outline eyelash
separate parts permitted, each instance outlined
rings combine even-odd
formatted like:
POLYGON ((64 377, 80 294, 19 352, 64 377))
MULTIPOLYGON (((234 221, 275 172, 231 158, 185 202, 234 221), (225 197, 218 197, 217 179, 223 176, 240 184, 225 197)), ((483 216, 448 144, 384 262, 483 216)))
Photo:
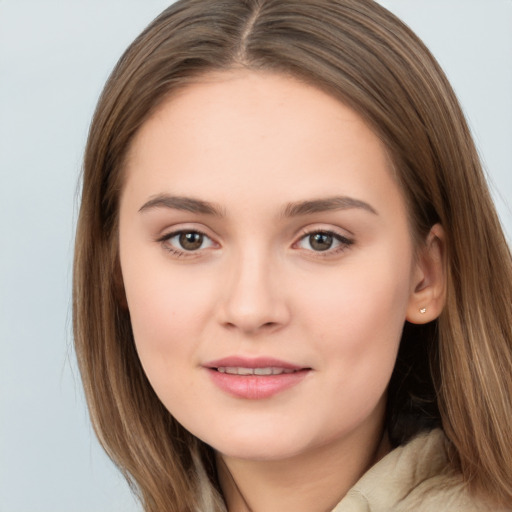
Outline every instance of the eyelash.
POLYGON ((354 240, 346 237, 332 230, 322 229, 313 229, 302 232, 298 241, 294 243, 294 247, 314 235, 320 235, 332 237, 333 242, 338 242, 338 246, 334 248, 329 248, 323 251, 316 251, 312 249, 305 249, 306 251, 314 253, 315 257, 325 258, 335 256, 347 250, 350 246, 354 244, 354 240))
MULTIPOLYGON (((294 247, 313 235, 320 235, 332 237, 333 241, 338 242, 339 245, 333 249, 330 247, 324 250, 304 249, 308 252, 313 253, 316 257, 320 257, 324 258, 336 255, 344 251, 354 244, 354 240, 341 235, 337 232, 330 230, 315 229, 302 232, 298 240, 293 245, 294 247)), ((200 235, 211 242, 212 246, 216 243, 205 233, 198 229, 182 229, 164 235, 156 240, 161 244, 163 248, 174 256, 180 258, 193 257, 199 255, 201 248, 194 250, 179 249, 169 244, 169 241, 178 236, 185 234, 191 234, 200 235)))
POLYGON ((163 248, 174 256, 180 258, 188 257, 192 257, 196 256, 200 249, 196 250, 181 250, 169 244, 170 240, 180 235, 185 234, 197 234, 209 240, 214 243, 208 235, 202 231, 198 229, 181 229, 164 235, 155 241, 160 242, 163 248))

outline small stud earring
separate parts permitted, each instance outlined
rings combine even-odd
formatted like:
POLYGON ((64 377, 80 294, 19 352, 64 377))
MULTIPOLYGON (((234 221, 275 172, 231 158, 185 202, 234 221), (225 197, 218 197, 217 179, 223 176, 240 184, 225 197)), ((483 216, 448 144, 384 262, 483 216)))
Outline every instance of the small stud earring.
POLYGON ((425 314, 427 309, 424 307, 420 309, 419 308, 419 312, 422 314, 425 314))

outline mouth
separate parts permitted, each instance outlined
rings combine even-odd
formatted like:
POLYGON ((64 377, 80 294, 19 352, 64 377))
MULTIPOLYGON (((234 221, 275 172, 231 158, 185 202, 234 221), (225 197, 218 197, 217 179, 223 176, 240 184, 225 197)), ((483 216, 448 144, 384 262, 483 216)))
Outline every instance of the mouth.
POLYGON ((231 375, 248 376, 254 375, 259 376, 266 376, 275 375, 290 374, 304 370, 302 369, 289 369, 277 367, 260 367, 256 368, 244 367, 224 367, 211 368, 221 373, 223 373, 231 375))
POLYGON ((312 371, 312 367, 304 367, 283 361, 266 358, 250 358, 230 357, 208 363, 204 367, 208 372, 213 383, 222 391, 234 397, 253 400, 269 398, 299 384, 312 371))

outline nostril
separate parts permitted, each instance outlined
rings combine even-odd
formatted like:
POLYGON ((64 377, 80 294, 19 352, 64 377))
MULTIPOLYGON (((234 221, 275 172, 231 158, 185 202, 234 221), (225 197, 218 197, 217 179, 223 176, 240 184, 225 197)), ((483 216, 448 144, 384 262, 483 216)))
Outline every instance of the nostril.
POLYGON ((258 331, 263 332, 267 332, 272 331, 280 326, 280 322, 273 322, 273 321, 261 323, 255 322, 224 322, 223 326, 229 330, 236 330, 240 329, 246 332, 256 332, 258 331))

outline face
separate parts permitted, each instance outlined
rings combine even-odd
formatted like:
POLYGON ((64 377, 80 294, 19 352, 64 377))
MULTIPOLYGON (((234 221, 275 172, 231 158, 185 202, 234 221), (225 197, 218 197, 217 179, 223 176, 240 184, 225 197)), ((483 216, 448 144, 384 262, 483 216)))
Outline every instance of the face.
POLYGON ((417 269, 404 200, 391 172, 384 146, 356 113, 329 95, 285 76, 245 72, 210 74, 166 101, 139 131, 129 152, 120 208, 120 262, 137 351, 148 378, 164 405, 185 428, 226 456, 250 459, 280 459, 335 445, 381 429, 385 405, 385 392, 395 361, 404 321, 416 286, 417 269))

